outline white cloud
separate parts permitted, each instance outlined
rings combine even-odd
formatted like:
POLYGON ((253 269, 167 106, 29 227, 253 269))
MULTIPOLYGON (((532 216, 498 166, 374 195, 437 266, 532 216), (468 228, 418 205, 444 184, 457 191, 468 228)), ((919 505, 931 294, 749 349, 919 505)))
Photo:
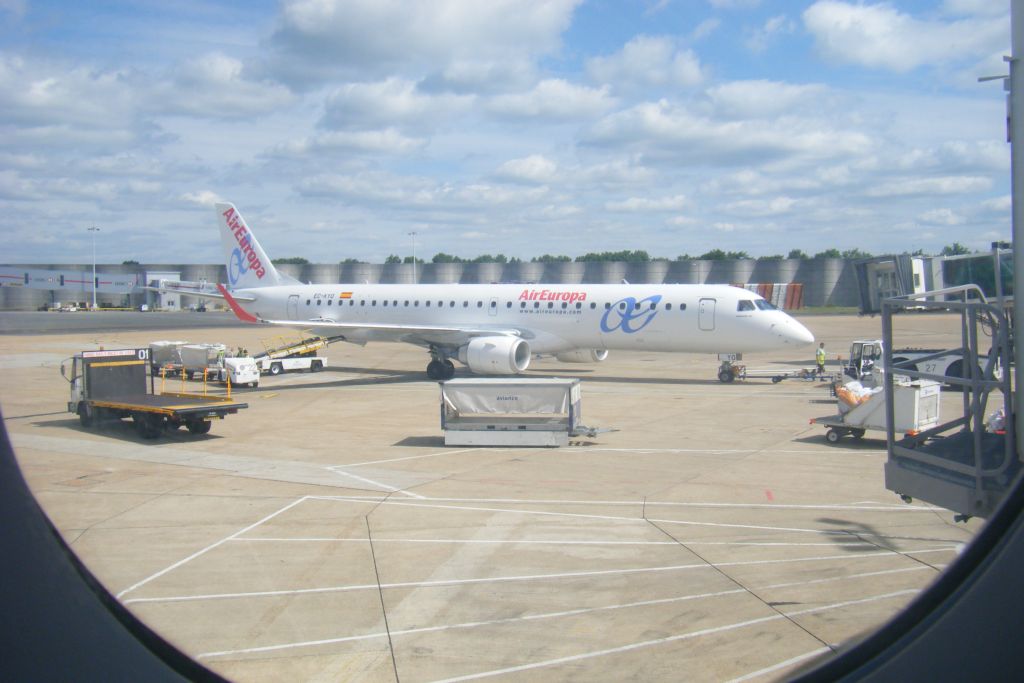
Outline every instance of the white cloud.
POLYGON ((966 222, 964 218, 948 208, 942 208, 926 211, 918 216, 916 219, 922 223, 934 225, 951 226, 960 225, 966 222))
POLYGON ((620 52, 606 57, 595 57, 587 61, 587 70, 591 78, 598 82, 615 84, 619 88, 630 89, 639 86, 676 86, 683 87, 697 85, 705 79, 698 57, 692 50, 678 48, 671 38, 650 36, 638 36, 627 43, 620 52))
POLYGON ((837 129, 827 121, 785 116, 774 120, 729 121, 701 115, 663 100, 656 103, 646 103, 609 115, 592 127, 587 139, 594 144, 641 149, 649 158, 668 158, 677 164, 711 164, 720 166, 741 163, 765 162, 770 159, 793 158, 821 159, 863 154, 874 144, 867 135, 858 131, 837 129))
POLYGON ((906 72, 924 65, 938 65, 979 58, 1008 43, 1009 22, 1003 17, 982 17, 948 21, 918 19, 887 4, 852 4, 835 0, 819 0, 802 14, 805 26, 814 37, 818 50, 835 61, 901 72, 906 72))
POLYGON ((432 95, 421 92, 414 81, 396 77, 392 77, 382 81, 366 83, 348 83, 335 90, 325 101, 325 113, 320 124, 329 128, 347 129, 360 128, 378 128, 390 124, 402 124, 423 127, 465 110, 475 100, 472 96, 445 94, 432 95))
POLYGON ((686 207, 688 202, 684 194, 658 198, 642 197, 631 197, 625 200, 605 203, 605 209, 609 211, 628 212, 654 212, 677 211, 686 207))
POLYGON ((989 177, 973 176, 945 176, 932 178, 903 178, 887 181, 883 184, 870 189, 867 194, 873 197, 891 197, 921 195, 946 195, 988 191, 992 185, 992 181, 989 177))
POLYGON ((480 2, 473 0, 413 0, 405 2, 374 0, 286 0, 281 9, 280 22, 271 42, 276 50, 276 69, 297 81, 316 81, 337 73, 379 73, 383 68, 407 65, 433 72, 452 62, 469 58, 503 60, 520 56, 549 54, 559 47, 561 34, 570 24, 573 12, 581 0, 550 0, 526 4, 512 0, 480 2))
POLYGON ((707 95, 714 107, 715 116, 744 119, 763 118, 774 118, 787 113, 800 113, 806 109, 821 109, 817 101, 829 93, 826 87, 819 85, 801 85, 765 80, 728 82, 711 88, 707 91, 707 95))
POLYGON ((212 208, 217 203, 226 201, 218 194, 209 190, 202 190, 200 191, 190 192, 182 194, 180 199, 188 203, 207 208, 212 208))
POLYGON ((240 60, 218 53, 210 53, 186 62, 176 68, 171 81, 153 84, 152 92, 144 100, 146 108, 155 113, 175 113, 207 117, 231 119, 246 118, 271 112, 289 106, 296 98, 283 84, 265 80, 258 81, 246 76, 243 64, 240 60))
POLYGON ((748 32, 744 43, 749 50, 757 54, 763 53, 774 43, 786 35, 792 34, 795 29, 794 23, 782 14, 768 19, 762 26, 748 32))
POLYGON ((506 161, 497 170, 497 175, 502 178, 518 182, 541 183, 547 183, 555 179, 557 171, 557 164, 541 155, 537 154, 523 158, 506 161))
POLYGON ((562 120, 591 118, 600 115, 615 105, 615 99, 609 95, 607 85, 598 89, 575 85, 562 79, 547 79, 540 82, 530 92, 501 95, 489 99, 486 105, 487 110, 501 116, 517 118, 533 118, 562 120))

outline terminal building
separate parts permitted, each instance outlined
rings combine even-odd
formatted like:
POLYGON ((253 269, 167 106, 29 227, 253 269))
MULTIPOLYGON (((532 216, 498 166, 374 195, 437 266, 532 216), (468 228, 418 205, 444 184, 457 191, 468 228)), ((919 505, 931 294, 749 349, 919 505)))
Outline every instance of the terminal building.
MULTIPOLYGON (((624 262, 557 262, 396 264, 277 264, 277 269, 301 282, 318 284, 505 283, 584 284, 629 282, 635 284, 730 284, 752 289, 782 308, 823 307, 855 307, 864 313, 876 312, 883 297, 937 289, 993 270, 991 253, 955 257, 891 256, 857 260, 838 258, 707 260, 624 262)), ((225 266, 206 264, 97 264, 95 282, 91 265, 74 264, 68 265, 0 265, 0 310, 41 310, 70 304, 90 307, 94 298, 100 308, 139 308, 179 310, 199 305, 202 299, 185 294, 148 291, 163 281, 223 283, 227 281, 225 266)), ((1004 263, 1010 254, 1001 252, 1001 271, 1012 272, 1012 264, 1004 263)))

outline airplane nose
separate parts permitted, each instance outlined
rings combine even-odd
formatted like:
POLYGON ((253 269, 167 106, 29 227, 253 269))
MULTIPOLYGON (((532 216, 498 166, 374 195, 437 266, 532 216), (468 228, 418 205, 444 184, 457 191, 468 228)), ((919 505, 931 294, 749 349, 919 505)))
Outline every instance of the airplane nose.
POLYGON ((772 332, 778 336, 784 344, 801 346, 811 344, 815 341, 813 334, 802 324, 784 313, 779 312, 782 319, 777 323, 771 325, 772 332))

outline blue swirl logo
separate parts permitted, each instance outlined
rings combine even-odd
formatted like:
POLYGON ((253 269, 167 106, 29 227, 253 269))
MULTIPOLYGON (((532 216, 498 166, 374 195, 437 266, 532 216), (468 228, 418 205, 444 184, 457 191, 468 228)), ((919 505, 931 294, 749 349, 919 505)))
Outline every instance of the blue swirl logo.
POLYGON ((236 285, 238 281, 249 269, 249 267, 240 248, 236 247, 232 252, 228 260, 228 269, 227 267, 229 281, 232 286, 236 285))
POLYGON ((606 310, 600 321, 600 327, 603 332, 609 333, 619 330, 627 334, 633 334, 640 331, 650 323, 657 314, 656 306, 662 299, 662 295, 655 295, 639 300, 633 297, 625 297, 614 304, 606 310))

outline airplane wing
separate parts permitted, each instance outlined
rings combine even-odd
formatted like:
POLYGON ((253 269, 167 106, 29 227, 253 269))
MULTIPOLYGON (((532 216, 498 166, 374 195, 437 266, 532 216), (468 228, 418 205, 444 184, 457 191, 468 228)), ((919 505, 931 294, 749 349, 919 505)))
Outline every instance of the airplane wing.
MULTIPOLYGON (((163 293, 177 293, 206 298, 225 300, 225 295, 218 291, 211 289, 208 283, 191 282, 181 281, 161 281, 161 285, 156 287, 150 286, 140 287, 146 291, 151 291, 163 293)), ((239 295, 240 296, 231 295, 236 301, 251 302, 256 300, 255 297, 239 295)))
POLYGON ((310 329, 314 334, 330 338, 340 338, 357 343, 379 340, 396 340, 421 345, 459 346, 465 343, 471 338, 483 336, 521 336, 521 330, 512 328, 448 325, 413 325, 349 322, 341 322, 324 318, 316 318, 307 320, 277 320, 259 319, 255 321, 267 324, 310 329))

